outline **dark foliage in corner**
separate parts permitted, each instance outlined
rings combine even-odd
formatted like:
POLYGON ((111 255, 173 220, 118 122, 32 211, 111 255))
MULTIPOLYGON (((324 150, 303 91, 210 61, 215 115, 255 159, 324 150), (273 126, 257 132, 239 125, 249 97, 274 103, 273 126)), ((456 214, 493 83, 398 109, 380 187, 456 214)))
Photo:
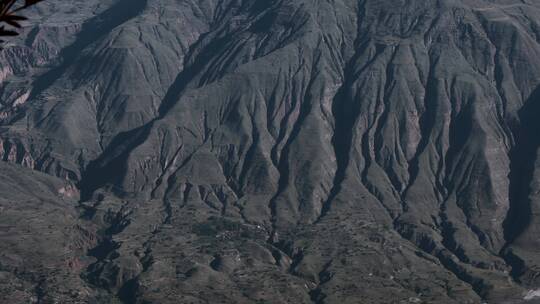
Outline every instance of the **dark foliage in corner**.
MULTIPOLYGON (((17 36, 19 33, 15 30, 10 29, 6 28, 6 24, 16 29, 21 28, 20 22, 28 19, 23 16, 19 15, 19 12, 45 0, 26 0, 22 1, 14 0, 0 0, 0 37, 13 36, 17 36)), ((0 39, 0 43, 5 41, 0 39)))

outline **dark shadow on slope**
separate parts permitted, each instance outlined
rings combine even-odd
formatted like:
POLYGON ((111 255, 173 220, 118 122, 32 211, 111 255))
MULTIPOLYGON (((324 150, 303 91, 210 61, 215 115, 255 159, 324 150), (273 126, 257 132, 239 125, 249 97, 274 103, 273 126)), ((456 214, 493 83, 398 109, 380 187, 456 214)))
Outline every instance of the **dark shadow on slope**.
MULTIPOLYGON (((185 68, 176 78, 163 99, 158 112, 158 116, 146 124, 135 129, 120 133, 114 138, 105 150, 96 160, 92 161, 83 173, 79 187, 81 191, 81 201, 89 200, 94 191, 108 184, 114 185, 120 183, 127 169, 127 160, 131 152, 136 148, 145 142, 149 135, 155 122, 163 118, 173 108, 188 85, 204 68, 209 60, 219 47, 223 45, 230 37, 228 35, 220 39, 214 40, 206 46, 201 47, 204 37, 199 40, 199 42, 194 45, 186 58, 194 58, 192 62, 186 61, 185 68), (203 48, 200 52, 196 53, 199 48, 203 48)), ((123 195, 122 191, 117 191, 117 194, 123 195)))
POLYGON ((345 173, 350 161, 350 151, 352 144, 354 130, 354 126, 359 115, 360 104, 353 101, 356 99, 350 96, 350 89, 354 81, 352 77, 354 67, 353 63, 358 59, 356 57, 351 60, 348 71, 345 71, 345 82, 341 87, 335 96, 333 102, 332 111, 335 121, 335 128, 332 141, 336 158, 337 166, 336 172, 334 178, 333 185, 328 198, 323 204, 318 221, 326 215, 330 209, 331 203, 340 191, 342 183, 345 179, 345 173))
POLYGON ((531 219, 531 206, 528 196, 530 192, 530 184, 532 180, 534 172, 536 159, 536 152, 540 145, 540 87, 537 87, 519 112, 520 124, 518 128, 514 131, 515 137, 515 145, 511 152, 510 183, 510 207, 503 225, 505 238, 508 245, 515 241, 528 226, 531 219))
POLYGON ((540 87, 537 87, 519 112, 520 124, 514 129, 515 139, 515 145, 511 152, 510 160, 511 160, 509 180, 510 180, 510 191, 509 195, 510 207, 504 222, 503 226, 506 243, 502 249, 500 254, 512 269, 510 275, 518 282, 520 281, 519 277, 525 272, 525 266, 523 261, 513 253, 510 247, 513 243, 525 230, 530 225, 531 219, 531 204, 529 196, 531 190, 530 186, 534 174, 537 150, 540 146, 540 106, 540 87))
POLYGON ((290 172, 289 164, 290 150, 291 146, 298 136, 305 121, 312 109, 312 102, 313 102, 310 90, 313 84, 313 74, 305 90, 304 99, 298 100, 300 109, 300 112, 296 121, 294 122, 291 133, 282 150, 277 167, 279 172, 278 187, 277 191, 271 199, 268 206, 271 214, 272 232, 268 241, 272 244, 276 244, 274 238, 276 234, 277 224, 277 205, 279 197, 285 192, 289 184, 290 172))
MULTIPOLYGON (((420 134, 421 138, 414 155, 409 166, 409 174, 410 178, 407 186, 403 193, 403 197, 407 197, 408 192, 415 183, 421 172, 421 157, 429 147, 431 143, 433 131, 437 122, 438 104, 438 98, 437 93, 438 85, 437 80, 434 76, 434 71, 438 63, 438 59, 434 59, 430 53, 430 69, 427 78, 427 82, 425 86, 424 111, 420 118, 419 125, 420 123, 420 134)), ((408 206, 404 203, 404 209, 408 211, 408 206)))
MULTIPOLYGON (((121 177, 120 173, 125 172, 125 161, 130 151, 141 143, 139 138, 145 138, 150 133, 151 123, 138 128, 118 134, 108 146, 106 150, 95 160, 90 163, 83 173, 79 185, 81 201, 86 201, 90 199, 94 191, 108 184, 115 184, 121 177)), ((120 195, 123 193, 116 193, 120 195)))
POLYGON ((121 302, 126 304, 137 303, 137 294, 139 287, 139 282, 137 278, 136 278, 129 280, 122 285, 117 294, 117 295, 121 302))
POLYGON ((88 256, 90 256, 94 257, 99 260, 104 260, 110 253, 114 251, 120 247, 120 245, 112 240, 112 239, 108 237, 100 241, 97 246, 88 250, 88 256))
POLYGON ((313 303, 316 304, 324 304, 325 302, 325 298, 328 296, 323 292, 322 285, 329 282, 333 277, 333 275, 329 270, 332 264, 332 260, 331 260, 324 265, 322 270, 318 273, 318 277, 319 281, 315 289, 312 289, 309 293, 310 298, 313 303))
POLYGON ((75 63, 76 59, 80 57, 82 51, 89 45, 109 33, 115 28, 136 16, 146 7, 147 0, 119 0, 111 7, 99 15, 92 18, 84 23, 81 30, 77 35, 76 41, 69 46, 61 50, 59 57, 62 63, 57 67, 52 69, 37 78, 33 84, 33 88, 30 95, 30 99, 33 99, 49 87, 62 76, 69 66, 75 63))
MULTIPOLYGON (((354 54, 348 61, 343 74, 344 80, 341 86, 334 97, 332 103, 332 112, 335 122, 335 127, 332 142, 336 159, 337 166, 332 186, 327 199, 323 202, 320 214, 315 222, 318 223, 330 210, 331 204, 341 190, 342 184, 345 179, 346 170, 350 162, 350 151, 352 144, 355 123, 360 113, 360 102, 354 103, 354 97, 350 95, 350 91, 356 79, 361 72, 368 67, 378 58, 381 53, 381 49, 377 49, 377 54, 358 71, 356 63, 360 57, 367 49, 370 41, 368 37, 364 35, 357 37, 355 41, 356 50, 354 54)), ((356 26, 359 33, 361 28, 362 17, 365 13, 365 3, 359 3, 358 20, 356 26)))
MULTIPOLYGON (((319 222, 329 212, 332 202, 339 193, 346 176, 346 171, 350 162, 350 156, 355 128, 356 122, 360 114, 361 107, 361 103, 357 100, 357 96, 351 96, 351 89, 359 74, 374 62, 384 50, 384 48, 377 48, 377 54, 358 71, 356 71, 357 68, 356 63, 358 59, 369 46, 369 41, 366 40, 359 46, 357 51, 347 64, 344 73, 345 80, 333 99, 332 110, 333 116, 335 120, 335 128, 332 140, 334 151, 336 157, 337 167, 333 182, 332 188, 327 199, 323 204, 320 215, 316 221, 319 222)), ((366 162, 370 161, 366 158, 366 162)))
POLYGON ((156 119, 162 119, 173 107, 178 101, 182 93, 193 79, 201 72, 212 57, 216 55, 223 46, 232 38, 232 33, 223 37, 217 38, 206 45, 204 43, 206 35, 201 36, 199 43, 196 43, 186 58, 193 58, 192 62, 187 61, 185 65, 185 69, 179 74, 167 92, 159 108, 159 115, 156 119), (196 51, 200 48, 202 49, 198 52, 196 51))
POLYGON ((527 270, 527 267, 524 260, 523 260, 518 256, 510 249, 506 249, 504 253, 503 252, 503 257, 506 263, 511 266, 510 276, 517 282, 519 283, 523 283, 520 278, 527 270))

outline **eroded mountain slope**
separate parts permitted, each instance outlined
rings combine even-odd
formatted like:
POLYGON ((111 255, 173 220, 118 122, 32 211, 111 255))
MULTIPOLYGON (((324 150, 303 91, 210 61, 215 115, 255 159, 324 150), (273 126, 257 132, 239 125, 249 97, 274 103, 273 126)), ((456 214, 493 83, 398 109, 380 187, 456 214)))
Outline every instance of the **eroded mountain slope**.
POLYGON ((81 194, 80 203, 65 212, 79 212, 78 225, 98 243, 78 260, 81 280, 73 285, 34 289, 44 301, 53 301, 64 288, 87 291, 73 297, 79 301, 121 301, 125 303, 200 303, 220 301, 227 303, 358 303, 359 299, 368 303, 519 303, 534 299, 538 283, 537 163, 540 84, 540 4, 535 1, 440 0, 420 1, 263 1, 247 0, 208 1, 120 1, 59 4, 67 13, 59 20, 68 20, 73 6, 78 5, 80 14, 70 22, 57 22, 63 10, 35 12, 46 20, 28 28, 26 36, 4 50, 1 159, 69 180, 81 194))

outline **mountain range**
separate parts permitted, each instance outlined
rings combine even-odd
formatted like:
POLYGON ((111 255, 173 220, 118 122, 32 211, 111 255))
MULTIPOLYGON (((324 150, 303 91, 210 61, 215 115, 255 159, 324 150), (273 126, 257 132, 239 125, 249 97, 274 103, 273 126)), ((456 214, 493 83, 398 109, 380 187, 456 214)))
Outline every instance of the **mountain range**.
POLYGON ((540 303, 540 1, 531 0, 48 0, 31 9, 21 35, 6 42, 0 56, 0 303, 376 303, 540 303))

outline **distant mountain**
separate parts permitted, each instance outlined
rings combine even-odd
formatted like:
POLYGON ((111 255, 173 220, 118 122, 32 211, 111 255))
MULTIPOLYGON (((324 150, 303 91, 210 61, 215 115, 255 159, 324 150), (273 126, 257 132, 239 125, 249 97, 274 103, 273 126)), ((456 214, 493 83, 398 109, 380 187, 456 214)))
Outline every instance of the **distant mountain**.
POLYGON ((540 1, 533 0, 87 0, 48 0, 31 11, 22 35, 9 41, 0 53, 0 215, 0 303, 485 303, 535 303, 540 297, 540 1))

